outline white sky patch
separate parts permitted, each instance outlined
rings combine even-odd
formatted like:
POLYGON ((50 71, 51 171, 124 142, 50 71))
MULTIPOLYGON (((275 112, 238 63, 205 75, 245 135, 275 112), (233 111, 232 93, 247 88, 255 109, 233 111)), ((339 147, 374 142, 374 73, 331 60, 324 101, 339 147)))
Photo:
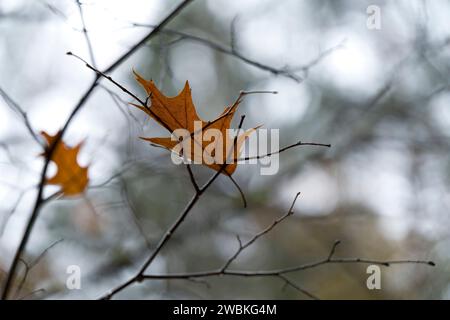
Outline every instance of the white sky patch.
POLYGON ((371 169, 372 176, 369 183, 365 184, 364 190, 366 201, 382 215, 391 216, 405 215, 409 211, 407 210, 409 193, 405 190, 409 189, 408 181, 401 173, 397 173, 392 170, 387 170, 381 166, 372 170, 371 169))
POLYGON ((448 1, 439 1, 426 1, 426 7, 428 18, 427 22, 428 26, 434 32, 430 32, 429 35, 433 40, 441 40, 449 36, 450 24, 450 20, 448 16, 450 9, 450 5, 448 1))
POLYGON ((357 33, 350 30, 337 30, 331 32, 326 36, 327 40, 325 46, 330 48, 341 42, 345 39, 343 46, 339 50, 335 50, 332 54, 323 61, 324 70, 323 73, 334 81, 335 85, 344 90, 372 91, 379 83, 381 73, 384 72, 377 57, 375 50, 371 47, 368 41, 357 33))
POLYGON ((2 0, 0 4, 0 6, 2 13, 7 14, 11 12, 13 12, 20 9, 23 5, 24 4, 24 0, 2 0))

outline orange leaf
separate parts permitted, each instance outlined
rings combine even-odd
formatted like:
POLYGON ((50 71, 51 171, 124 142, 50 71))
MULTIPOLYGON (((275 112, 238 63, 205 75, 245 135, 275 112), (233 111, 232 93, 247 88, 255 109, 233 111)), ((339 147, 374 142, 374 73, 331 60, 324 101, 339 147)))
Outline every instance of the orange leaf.
POLYGON ((194 129, 194 121, 202 121, 198 116, 192 100, 191 91, 188 81, 186 81, 184 88, 176 97, 166 97, 157 88, 152 80, 148 81, 143 78, 138 74, 134 72, 136 79, 143 87, 145 89, 151 100, 151 114, 147 107, 141 106, 136 106, 145 112, 150 116, 159 122, 159 118, 172 132, 176 129, 182 128, 192 132, 194 129))
MULTIPOLYGON (((199 117, 192 99, 190 86, 187 80, 182 91, 176 97, 168 97, 161 93, 152 80, 148 81, 133 71, 137 81, 145 90, 150 99, 151 105, 147 106, 135 105, 166 128, 173 134, 176 129, 186 129, 190 134, 190 146, 187 158, 195 163, 202 163, 217 171, 221 169, 224 162, 228 159, 236 159, 238 156, 245 140, 256 128, 248 130, 239 136, 236 142, 236 147, 234 151, 234 138, 226 131, 230 128, 233 117, 240 101, 225 109, 223 113, 210 125, 199 117), (222 139, 214 139, 206 132, 209 130, 214 130, 221 135, 222 139), (196 145, 200 147, 200 155, 196 150, 196 145), (206 127, 204 130, 198 130, 206 127)), ((157 138, 142 138, 145 140, 173 151, 180 155, 181 144, 177 141, 172 140, 171 137, 159 137, 157 138)), ((231 175, 235 170, 237 166, 236 160, 231 162, 223 169, 223 173, 231 175)))
MULTIPOLYGON (((66 196, 73 196, 82 193, 86 188, 89 182, 88 175, 88 167, 82 167, 78 164, 77 159, 78 154, 82 145, 82 142, 72 148, 68 147, 63 141, 59 140, 53 152, 51 159, 57 166, 57 171, 54 176, 46 180, 46 184, 56 185, 60 185, 62 193, 66 196)), ((46 153, 48 152, 48 148, 56 141, 57 134, 52 136, 43 131, 41 134, 46 140, 48 146, 46 153)))

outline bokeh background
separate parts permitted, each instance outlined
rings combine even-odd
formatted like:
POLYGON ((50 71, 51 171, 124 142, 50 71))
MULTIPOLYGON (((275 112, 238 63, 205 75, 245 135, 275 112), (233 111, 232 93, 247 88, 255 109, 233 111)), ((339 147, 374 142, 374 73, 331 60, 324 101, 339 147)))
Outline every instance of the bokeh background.
MULTIPOLYGON (((247 197, 249 207, 243 210, 240 195, 227 177, 221 177, 207 192, 149 270, 155 273, 186 272, 218 268, 237 248, 236 234, 246 240, 286 212, 297 191, 303 192, 295 206, 295 214, 249 248, 232 264, 233 269, 264 270, 312 262, 326 257, 335 239, 342 240, 335 256, 380 259, 420 259, 436 261, 437 266, 397 265, 382 269, 382 290, 367 290, 366 265, 329 265, 289 275, 291 280, 323 299, 450 299, 449 273, 450 101, 450 3, 446 1, 351 1, 195 0, 157 36, 115 70, 112 77, 140 96, 146 98, 133 79, 132 68, 151 79, 168 95, 175 95, 188 79, 200 117, 212 119, 236 98, 240 90, 277 90, 277 95, 248 95, 238 111, 246 116, 245 128, 257 125, 279 129, 281 147, 300 140, 333 144, 331 148, 300 147, 281 153, 278 175, 261 176, 257 165, 241 165, 234 175, 247 197), (381 30, 367 29, 367 6, 376 4, 381 10, 381 30)), ((173 164, 167 151, 149 146, 138 136, 166 135, 165 131, 127 103, 132 100, 104 79, 68 129, 65 139, 70 146, 86 139, 79 159, 82 164, 90 164, 90 187, 84 197, 53 200, 42 209, 23 259, 33 265, 17 298, 39 299, 96 298, 134 273, 194 192, 185 168, 173 164), (82 267, 82 290, 68 290, 65 285, 67 265, 82 267)), ((35 131, 58 132, 95 74, 65 52, 73 51, 103 70, 141 38, 175 6, 177 1, 147 0, 110 1, 102 0, 82 0, 81 5, 94 57, 90 57, 76 0, 0 0, 0 88, 25 110, 35 131)), ((38 156, 41 151, 27 131, 22 119, 0 96, 0 281, 4 277, 33 205, 43 159, 38 156)), ((301 299, 308 298, 276 278, 244 278, 220 277, 201 282, 181 280, 145 282, 127 289, 116 298, 252 298, 301 299)), ((203 182, 213 173, 209 168, 194 166, 194 174, 203 182)), ((46 195, 58 189, 48 186, 46 195)))

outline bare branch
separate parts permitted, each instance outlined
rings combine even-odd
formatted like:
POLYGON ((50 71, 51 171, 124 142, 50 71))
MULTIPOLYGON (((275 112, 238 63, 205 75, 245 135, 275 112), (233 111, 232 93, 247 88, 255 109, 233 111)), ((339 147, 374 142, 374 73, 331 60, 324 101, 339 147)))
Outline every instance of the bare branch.
MULTIPOLYGON (((289 70, 290 69, 282 68, 276 68, 259 62, 246 57, 240 53, 236 52, 234 46, 230 49, 218 43, 193 35, 171 29, 164 28, 161 32, 162 33, 180 36, 180 38, 176 41, 183 40, 187 40, 195 42, 206 46, 212 49, 220 52, 234 57, 242 61, 247 64, 251 65, 257 68, 262 70, 267 71, 275 75, 284 76, 293 80, 297 82, 302 82, 304 79, 289 70)), ((131 26, 136 27, 152 28, 156 26, 151 24, 135 23, 131 23, 131 26)))
POLYGON ((320 300, 319 298, 311 293, 305 289, 299 286, 290 280, 290 279, 283 275, 279 275, 278 277, 284 281, 286 285, 287 285, 291 287, 305 295, 310 298, 314 300, 320 300))

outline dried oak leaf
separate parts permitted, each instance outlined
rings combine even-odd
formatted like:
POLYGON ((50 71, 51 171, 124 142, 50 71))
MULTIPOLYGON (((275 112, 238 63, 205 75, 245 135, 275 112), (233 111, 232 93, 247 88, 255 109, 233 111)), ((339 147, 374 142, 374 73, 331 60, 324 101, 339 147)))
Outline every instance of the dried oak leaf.
MULTIPOLYGON (((196 109, 192 100, 191 91, 188 81, 186 81, 184 88, 177 96, 172 97, 168 97, 161 93, 152 80, 146 80, 137 73, 133 71, 137 81, 145 90, 150 99, 151 106, 133 105, 146 113, 167 129, 173 134, 175 129, 185 129, 190 133, 191 139, 190 153, 184 156, 195 163, 202 163, 219 172, 227 159, 237 159, 244 142, 257 127, 248 130, 238 136, 236 143, 236 148, 234 148, 234 137, 227 132, 240 101, 238 101, 231 106, 226 108, 220 116, 209 124, 198 116, 196 109), (206 132, 211 129, 217 129, 225 139, 217 139, 206 132), (201 147, 201 153, 196 152, 195 144, 201 147), (199 130, 199 128, 204 128, 204 130, 199 130), (197 126, 194 125, 197 120, 197 126)), ((141 138, 145 140, 168 149, 182 156, 179 151, 180 148, 179 141, 175 141, 170 137, 156 137, 152 138, 141 138)), ((228 161, 222 173, 230 175, 236 170, 237 165, 237 161, 228 161)))
MULTIPOLYGON (((82 193, 86 188, 89 182, 88 175, 88 167, 81 167, 77 161, 77 157, 83 142, 80 143, 72 148, 66 145, 62 140, 58 140, 57 144, 52 154, 51 160, 56 164, 57 170, 53 177, 46 179, 46 184, 59 185, 64 196, 73 196, 82 193)), ((47 142, 47 147, 45 153, 41 155, 47 154, 48 150, 56 140, 57 135, 52 136, 42 130, 41 134, 47 142)))

